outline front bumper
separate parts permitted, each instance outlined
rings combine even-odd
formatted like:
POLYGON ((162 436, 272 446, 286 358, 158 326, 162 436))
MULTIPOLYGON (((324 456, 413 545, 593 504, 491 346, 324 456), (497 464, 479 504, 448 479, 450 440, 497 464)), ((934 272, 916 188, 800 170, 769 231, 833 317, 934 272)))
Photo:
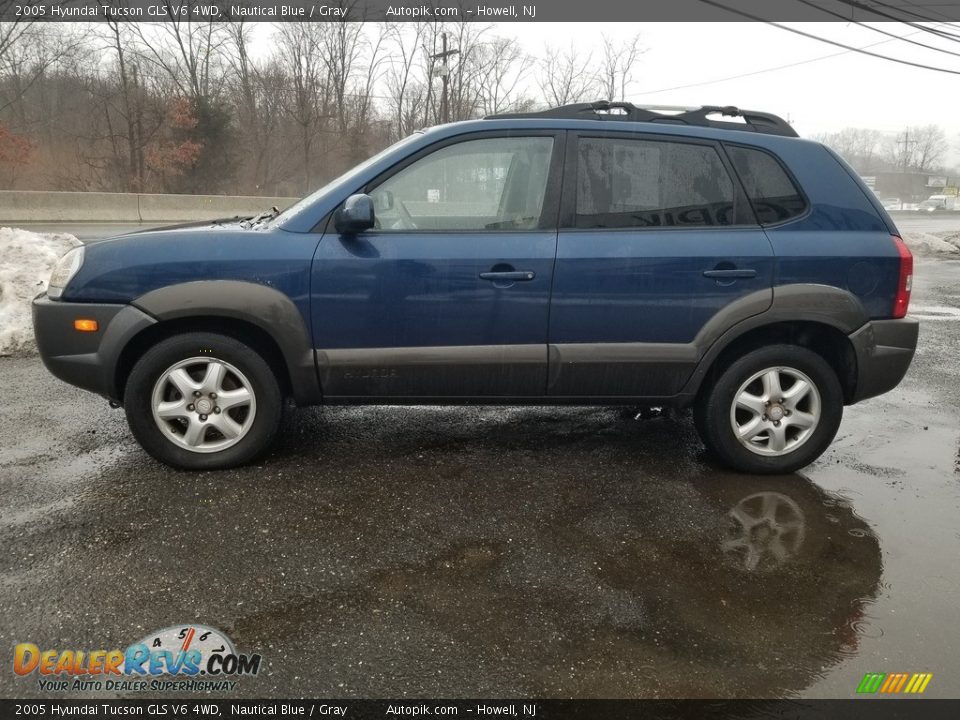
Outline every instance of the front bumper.
POLYGON ((120 399, 121 391, 116 382, 118 365, 122 350, 133 336, 157 321, 132 305, 68 302, 50 299, 45 293, 34 298, 32 309, 35 337, 42 362, 54 376, 77 387, 94 392, 116 402, 120 399), (80 318, 97 320, 99 329, 94 332, 80 332, 74 329, 74 321, 80 318))
POLYGON ((851 402, 856 402, 885 393, 897 386, 905 376, 914 355, 918 340, 919 324, 917 320, 908 317, 895 320, 872 320, 849 336, 855 352, 857 361, 856 388, 851 402))

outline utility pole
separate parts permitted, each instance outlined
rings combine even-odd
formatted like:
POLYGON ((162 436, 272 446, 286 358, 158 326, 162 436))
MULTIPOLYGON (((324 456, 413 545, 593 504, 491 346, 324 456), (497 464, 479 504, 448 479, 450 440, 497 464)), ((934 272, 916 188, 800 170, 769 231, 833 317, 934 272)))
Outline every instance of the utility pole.
POLYGON ((907 172, 909 163, 909 147, 911 143, 916 144, 917 141, 911 141, 909 138, 909 128, 904 130, 903 140, 898 140, 897 144, 903 146, 902 161, 904 174, 907 172))
POLYGON ((459 54, 459 49, 452 49, 448 50, 447 36, 447 32, 442 32, 442 52, 431 55, 432 60, 441 60, 440 70, 443 86, 441 104, 441 122, 446 123, 450 121, 449 112, 448 89, 450 68, 447 62, 447 58, 459 54))
POLYGON ((900 186, 901 207, 902 209, 902 199, 905 195, 909 195, 911 203, 914 195, 911 180, 907 177, 909 166, 909 156, 911 143, 915 143, 918 141, 911 141, 909 137, 909 128, 906 128, 903 135, 903 140, 898 139, 897 145, 903 145, 902 159, 903 175, 899 184, 900 186))

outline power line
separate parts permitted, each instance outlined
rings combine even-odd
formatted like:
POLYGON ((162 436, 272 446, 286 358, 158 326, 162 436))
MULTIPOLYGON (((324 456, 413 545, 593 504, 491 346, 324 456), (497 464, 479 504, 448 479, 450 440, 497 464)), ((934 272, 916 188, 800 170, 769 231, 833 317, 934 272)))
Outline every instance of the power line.
MULTIPOLYGON (((902 5, 894 5, 878 0, 874 0, 873 5, 887 8, 893 11, 899 12, 913 17, 920 21, 937 22, 935 19, 911 10, 907 9, 902 5)), ((929 9, 915 3, 905 0, 905 4, 911 7, 919 9, 929 9)), ((930 11, 946 20, 956 19, 935 10, 930 11)), ((863 9, 875 12, 872 5, 867 5, 857 2, 856 4, 863 9)), ((853 5, 854 3, 842 1, 849 5, 853 5)), ((900 18, 892 18, 898 20, 900 18)))
MULTIPOLYGON (((777 66, 731 76, 666 88, 645 92, 637 93, 641 95, 657 94, 670 91, 715 84, 729 81, 804 65, 849 54, 852 51, 842 51, 777 66)), ((883 40, 860 47, 864 49, 894 42, 892 40, 883 40)), ((907 35, 915 35, 919 32, 914 32, 907 35)))
POLYGON ((724 5, 713 0, 698 0, 703 3, 755 21, 763 22, 777 28, 815 40, 851 51, 857 52, 872 57, 922 69, 956 75, 960 75, 960 71, 936 67, 879 54, 831 40, 778 23, 770 21, 758 16, 724 5))
POLYGON ((808 0, 797 0, 795 1, 837 18, 838 18, 892 38, 911 44, 939 52, 955 56, 960 58, 960 53, 955 52, 917 41, 902 37, 873 26, 861 21, 855 20, 835 11, 820 6, 808 0))
MULTIPOLYGON (((934 9, 932 5, 926 5, 922 6, 908 0, 904 0, 905 4, 918 9, 924 9, 947 20, 956 19, 934 9)), ((903 9, 899 6, 887 5, 889 7, 898 9, 902 12, 914 15, 915 17, 922 18, 918 13, 903 9)), ((945 3, 948 7, 951 3, 945 3)))
MULTIPOLYGON (((842 3, 851 7, 886 18, 893 21, 900 22, 916 29, 933 34, 944 39, 956 42, 960 41, 960 35, 935 28, 928 28, 914 21, 904 20, 903 18, 878 10, 872 5, 867 5, 856 0, 838 0, 842 3)), ((928 22, 937 23, 936 20, 919 14, 901 10, 894 6, 875 0, 877 6, 889 8, 898 12, 903 12, 908 15, 912 15, 918 19, 928 22)))
MULTIPOLYGON (((736 75, 727 77, 677 86, 639 93, 639 95, 659 94, 664 92, 708 85, 734 80, 803 65, 847 54, 847 51, 836 53, 778 66, 736 75)), ((878 44, 885 43, 890 41, 882 41, 878 44)))

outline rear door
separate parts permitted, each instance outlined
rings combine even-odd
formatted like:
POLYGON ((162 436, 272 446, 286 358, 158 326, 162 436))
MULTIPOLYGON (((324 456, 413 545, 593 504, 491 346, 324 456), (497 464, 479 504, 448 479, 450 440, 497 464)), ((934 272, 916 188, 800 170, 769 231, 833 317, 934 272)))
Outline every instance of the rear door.
POLYGON ((549 395, 569 397, 664 397, 676 394, 690 375, 706 343, 735 320, 763 311, 771 303, 774 260, 770 242, 758 224, 721 146, 711 141, 630 133, 584 132, 569 138, 549 331, 550 355, 549 395))

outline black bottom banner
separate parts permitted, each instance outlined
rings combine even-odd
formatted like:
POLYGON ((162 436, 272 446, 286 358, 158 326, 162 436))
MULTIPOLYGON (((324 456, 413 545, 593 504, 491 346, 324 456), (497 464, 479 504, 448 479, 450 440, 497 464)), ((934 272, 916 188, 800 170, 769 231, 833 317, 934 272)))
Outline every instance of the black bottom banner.
POLYGON ((140 717, 171 719, 276 717, 281 718, 377 718, 390 720, 400 718, 496 718, 616 720, 620 719, 669 720, 676 718, 732 719, 737 718, 781 718, 785 720, 824 720, 830 718, 876 720, 908 719, 913 720, 960 718, 960 699, 898 699, 858 698, 847 700, 556 700, 449 700, 431 699, 407 700, 177 700, 0 700, 0 718, 118 718, 140 717))

